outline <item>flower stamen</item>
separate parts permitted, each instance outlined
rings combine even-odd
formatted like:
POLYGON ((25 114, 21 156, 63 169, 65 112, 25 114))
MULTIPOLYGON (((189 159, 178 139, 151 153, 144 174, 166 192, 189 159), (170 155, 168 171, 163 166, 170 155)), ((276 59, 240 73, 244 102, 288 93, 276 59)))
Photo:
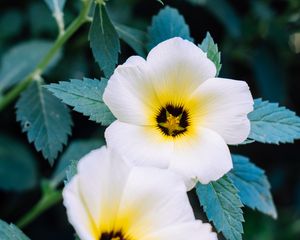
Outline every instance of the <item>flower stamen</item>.
POLYGON ((168 104, 168 105, 160 110, 158 115, 156 116, 157 126, 162 132, 165 135, 174 137, 187 131, 187 127, 189 126, 188 117, 187 111, 181 106, 175 106, 168 104))

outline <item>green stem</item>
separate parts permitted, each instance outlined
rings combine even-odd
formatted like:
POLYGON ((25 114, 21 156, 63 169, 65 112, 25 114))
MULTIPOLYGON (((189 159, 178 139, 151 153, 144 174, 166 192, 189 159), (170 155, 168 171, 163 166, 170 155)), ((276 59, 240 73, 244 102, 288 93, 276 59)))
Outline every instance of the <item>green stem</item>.
POLYGON ((48 209, 53 206, 60 202, 62 200, 62 196, 61 192, 57 191, 53 191, 43 196, 36 205, 19 220, 16 224, 19 228, 23 228, 27 226, 29 224, 35 219, 48 209))
POLYGON ((4 109, 8 105, 26 88, 37 75, 41 75, 50 62, 58 51, 65 43, 84 23, 88 21, 88 16, 89 12, 92 2, 91 0, 83 0, 83 5, 81 10, 77 18, 73 20, 73 21, 66 30, 65 32, 59 35, 51 48, 43 58, 37 66, 34 71, 27 76, 17 85, 1 98, 0 105, 0 111, 4 109))

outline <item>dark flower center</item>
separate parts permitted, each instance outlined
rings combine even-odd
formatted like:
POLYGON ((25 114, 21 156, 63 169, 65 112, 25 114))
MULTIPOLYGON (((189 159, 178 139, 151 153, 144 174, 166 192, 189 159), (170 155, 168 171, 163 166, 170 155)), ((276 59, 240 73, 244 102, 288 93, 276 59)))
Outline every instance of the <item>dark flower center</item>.
POLYGON ((157 116, 156 115, 157 126, 166 136, 170 136, 175 137, 186 132, 189 125, 189 119, 188 112, 182 107, 184 106, 176 106, 169 104, 165 105, 167 106, 161 108, 157 116))
POLYGON ((112 232, 107 233, 109 232, 102 233, 99 239, 100 240, 131 240, 129 239, 124 237, 123 233, 120 231, 116 231, 118 232, 110 231, 112 232))

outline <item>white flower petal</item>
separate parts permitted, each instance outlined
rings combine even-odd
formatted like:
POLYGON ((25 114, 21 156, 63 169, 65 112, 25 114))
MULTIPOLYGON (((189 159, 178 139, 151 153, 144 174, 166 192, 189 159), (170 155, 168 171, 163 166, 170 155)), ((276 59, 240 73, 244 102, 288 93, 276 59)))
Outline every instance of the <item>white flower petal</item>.
POLYGON ((163 168, 167 168, 169 164, 169 157, 172 156, 173 148, 173 142, 165 140, 161 133, 154 127, 146 127, 129 124, 121 122, 117 120, 106 129, 105 134, 106 141, 108 146, 121 153, 121 155, 126 156, 128 160, 135 165, 149 166, 153 166, 163 168))
POLYGON ((99 149, 91 152, 80 160, 78 167, 79 185, 83 200, 83 204, 87 207, 93 219, 95 224, 98 228, 98 233, 112 228, 117 214, 120 199, 123 193, 123 189, 130 170, 124 161, 119 156, 112 152, 107 150, 105 146, 99 149))
POLYGON ((151 124, 149 121, 149 112, 152 112, 153 107, 157 101, 155 93, 152 87, 151 79, 151 75, 147 67, 146 62, 142 57, 135 56, 128 59, 124 64, 117 67, 114 73, 109 80, 103 95, 103 99, 105 103, 109 108, 117 119, 124 122, 140 125, 147 125, 151 124))
POLYGON ((95 228, 93 220, 90 215, 88 210, 81 200, 82 196, 79 189, 78 176, 74 176, 64 189, 63 194, 64 204, 67 210, 67 214, 69 222, 73 225, 80 239, 85 240, 95 240, 95 235, 97 231, 95 228))
POLYGON ((178 173, 183 176, 188 189, 193 188, 197 180, 204 184, 217 180, 229 171, 232 167, 232 161, 228 146, 227 146, 222 137, 212 130, 204 128, 199 128, 195 136, 189 139, 182 139, 182 141, 176 141, 174 147, 175 151, 170 161, 170 169, 178 173))
POLYGON ((191 42, 178 37, 174 37, 159 44, 150 51, 147 58, 147 63, 153 72, 155 77, 153 79, 153 85, 157 92, 157 94, 160 99, 162 104, 165 104, 164 100, 169 101, 168 96, 170 92, 173 96, 173 99, 179 98, 178 101, 190 94, 202 83, 209 78, 215 77, 216 73, 216 68, 212 61, 207 58, 206 54, 201 49, 191 42))
POLYGON ((249 90, 249 88, 246 82, 227 79, 214 78, 206 81, 196 90, 192 97, 192 100, 196 98, 199 104, 198 108, 200 109, 198 117, 201 126, 212 129, 221 135, 225 140, 227 144, 238 144, 244 141, 248 136, 250 132, 250 122, 247 117, 247 114, 253 110, 253 99, 249 90))
POLYGON ((181 240, 185 239, 194 240, 217 240, 217 236, 216 233, 212 232, 212 228, 210 224, 206 223, 205 224, 203 223, 199 220, 191 222, 185 223, 184 223, 172 226, 156 232, 145 237, 140 240, 165 240, 169 239, 176 240, 181 240))
POLYGON ((193 221, 195 218, 186 193, 186 188, 180 176, 170 171, 154 168, 146 168, 138 167, 133 169, 128 179, 120 205, 119 216, 126 216, 130 215, 130 218, 126 218, 127 222, 122 218, 118 220, 123 223, 126 222, 128 226, 128 231, 127 233, 135 239, 139 239, 155 231, 158 231, 175 224, 193 221))

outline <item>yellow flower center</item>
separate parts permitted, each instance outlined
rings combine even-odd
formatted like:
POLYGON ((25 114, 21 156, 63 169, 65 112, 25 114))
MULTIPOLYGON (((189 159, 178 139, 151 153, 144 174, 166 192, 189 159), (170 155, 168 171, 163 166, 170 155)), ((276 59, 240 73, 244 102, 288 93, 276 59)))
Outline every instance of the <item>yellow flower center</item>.
POLYGON ((189 122, 189 117, 187 111, 181 106, 174 106, 170 104, 169 103, 166 107, 162 107, 156 117, 157 126, 161 131, 164 135, 168 136, 175 137, 187 131, 187 127, 190 125, 189 122))

